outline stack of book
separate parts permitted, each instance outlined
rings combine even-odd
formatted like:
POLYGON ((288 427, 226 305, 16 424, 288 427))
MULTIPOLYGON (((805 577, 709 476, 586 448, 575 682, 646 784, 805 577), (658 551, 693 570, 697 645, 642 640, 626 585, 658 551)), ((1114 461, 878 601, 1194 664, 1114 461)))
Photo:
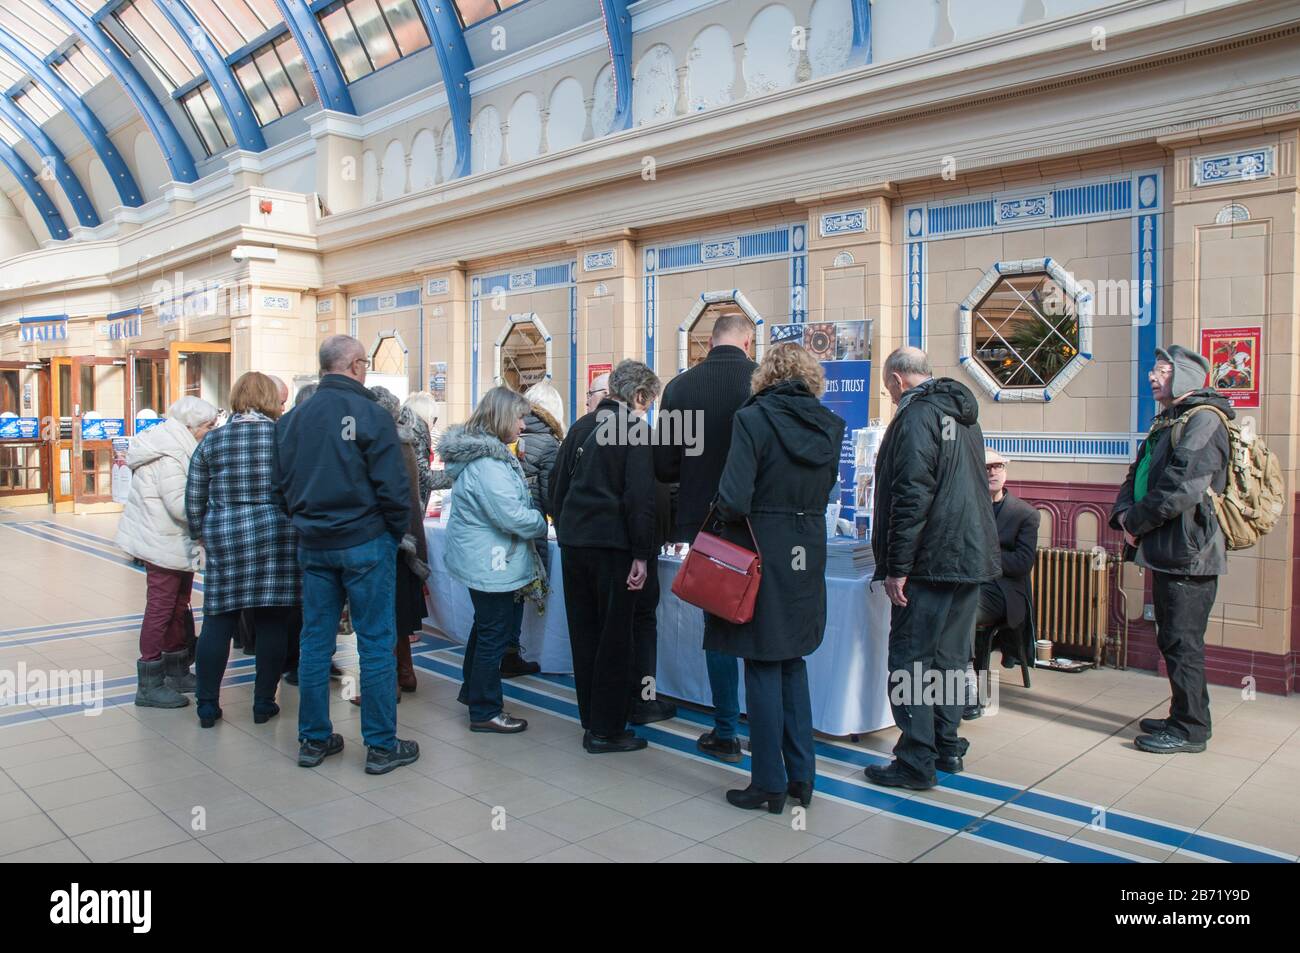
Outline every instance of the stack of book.
POLYGON ((875 565, 869 540, 839 537, 827 542, 826 576, 836 578, 857 579, 873 570, 875 565))

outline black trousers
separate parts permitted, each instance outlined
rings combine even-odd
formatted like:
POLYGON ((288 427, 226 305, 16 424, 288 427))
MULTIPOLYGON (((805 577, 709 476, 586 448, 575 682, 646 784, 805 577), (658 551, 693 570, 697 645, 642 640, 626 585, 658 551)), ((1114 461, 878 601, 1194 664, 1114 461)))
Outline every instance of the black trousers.
POLYGON ((978 606, 979 584, 940 584, 909 580, 905 590, 908 606, 892 606, 889 641, 890 699, 894 720, 902 733, 893 751, 902 768, 924 781, 935 777, 935 758, 965 755, 966 743, 956 734, 965 700, 965 669, 971 654, 971 640, 978 606))
POLYGON ((750 730, 751 772, 753 787, 767 793, 784 792, 790 781, 813 781, 815 773, 815 754, 810 695, 805 659, 798 658, 784 661, 745 660, 746 706, 750 730))
POLYGON ((1205 673, 1204 640, 1206 627, 1217 592, 1218 576, 1185 576, 1152 571, 1153 595, 1158 647, 1165 659, 1171 688, 1171 703, 1168 725, 1170 730, 1194 742, 1205 742, 1211 733, 1210 702, 1205 673))
MULTIPOLYGON (((295 607, 255 607, 252 612, 257 631, 254 696, 255 702, 273 702, 284 667, 288 641, 290 615, 295 607)), ((238 610, 226 613, 205 615, 196 651, 196 701, 218 702, 221 683, 225 675, 232 639, 241 614, 238 610)))
POLYGON ((1007 613, 1006 601, 1001 589, 996 582, 986 582, 979 585, 976 622, 980 626, 987 626, 999 624, 1005 621, 1007 613))
POLYGON ((596 734, 609 737, 617 736, 626 729, 633 697, 634 667, 633 619, 640 593, 626 588, 632 561, 630 552, 610 549, 565 547, 561 553, 566 610, 572 654, 577 702, 582 726, 596 734))
POLYGON ((657 678, 657 609, 660 597, 660 585, 658 573, 657 556, 653 556, 647 562, 647 580, 636 600, 633 616, 633 636, 634 666, 633 703, 653 700, 656 696, 645 697, 648 692, 646 677, 657 678))

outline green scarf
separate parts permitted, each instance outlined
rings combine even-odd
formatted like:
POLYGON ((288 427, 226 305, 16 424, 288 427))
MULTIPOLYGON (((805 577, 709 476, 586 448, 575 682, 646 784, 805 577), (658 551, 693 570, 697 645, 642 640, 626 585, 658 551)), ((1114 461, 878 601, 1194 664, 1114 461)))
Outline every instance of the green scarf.
POLYGON ((1153 440, 1150 436, 1145 442, 1142 456, 1138 462, 1134 479, 1133 498, 1135 503, 1139 502, 1147 495, 1149 474, 1152 453, 1151 449, 1153 440))

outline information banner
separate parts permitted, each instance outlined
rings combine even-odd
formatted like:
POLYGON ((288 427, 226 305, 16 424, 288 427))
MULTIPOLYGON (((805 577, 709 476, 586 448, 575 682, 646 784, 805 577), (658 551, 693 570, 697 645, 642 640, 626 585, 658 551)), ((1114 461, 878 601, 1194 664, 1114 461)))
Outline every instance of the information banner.
POLYGON ((0 417, 0 440, 30 440, 39 438, 39 417, 0 417))
POLYGON ((106 418, 90 419, 82 418, 82 440, 109 440, 125 435, 125 418, 106 418))
POLYGON ((134 422, 136 435, 141 434, 150 429, 163 423, 166 418, 162 417, 148 418, 138 417, 134 422))
POLYGON ((855 517, 855 452, 853 440, 853 430, 869 427, 870 378, 871 360, 853 361, 822 361, 826 377, 826 389, 821 402, 845 421, 846 425, 841 450, 839 473, 841 485, 841 518, 853 521, 855 517))

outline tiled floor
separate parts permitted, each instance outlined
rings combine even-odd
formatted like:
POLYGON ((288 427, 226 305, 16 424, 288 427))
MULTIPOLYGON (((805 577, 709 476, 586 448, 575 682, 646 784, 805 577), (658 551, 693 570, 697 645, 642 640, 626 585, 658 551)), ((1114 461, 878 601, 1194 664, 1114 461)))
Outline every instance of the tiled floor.
POLYGON ((722 862, 1179 861, 1298 859, 1300 835, 1300 701, 1211 688, 1216 732, 1208 754, 1162 757, 1133 749, 1137 718, 1165 711, 1168 685, 1149 673, 1104 670, 1075 675, 1036 671, 1031 692, 1004 680, 998 713, 963 727, 972 744, 966 771, 924 794, 905 795, 868 786, 860 768, 882 760, 894 741, 893 729, 850 741, 820 738, 818 794, 809 810, 773 815, 737 811, 723 801, 724 789, 746 783, 747 774, 696 755, 693 740, 708 720, 694 712, 644 730, 653 746, 637 755, 594 757, 583 753, 567 679, 533 678, 507 683, 511 709, 531 720, 528 733, 507 737, 471 734, 455 699, 458 648, 431 635, 419 649, 420 687, 399 706, 400 735, 421 742, 418 763, 378 778, 363 774, 357 709, 337 698, 331 713, 349 748, 312 772, 296 767, 296 689, 281 688, 282 715, 262 727, 251 721, 251 661, 236 652, 223 695, 225 718, 214 730, 200 730, 192 707, 174 712, 131 705, 145 579, 111 545, 116 516, 55 517, 40 509, 0 511, 0 670, 88 669, 102 672, 105 700, 99 715, 23 704, 0 708, 0 861, 642 861, 722 862))

